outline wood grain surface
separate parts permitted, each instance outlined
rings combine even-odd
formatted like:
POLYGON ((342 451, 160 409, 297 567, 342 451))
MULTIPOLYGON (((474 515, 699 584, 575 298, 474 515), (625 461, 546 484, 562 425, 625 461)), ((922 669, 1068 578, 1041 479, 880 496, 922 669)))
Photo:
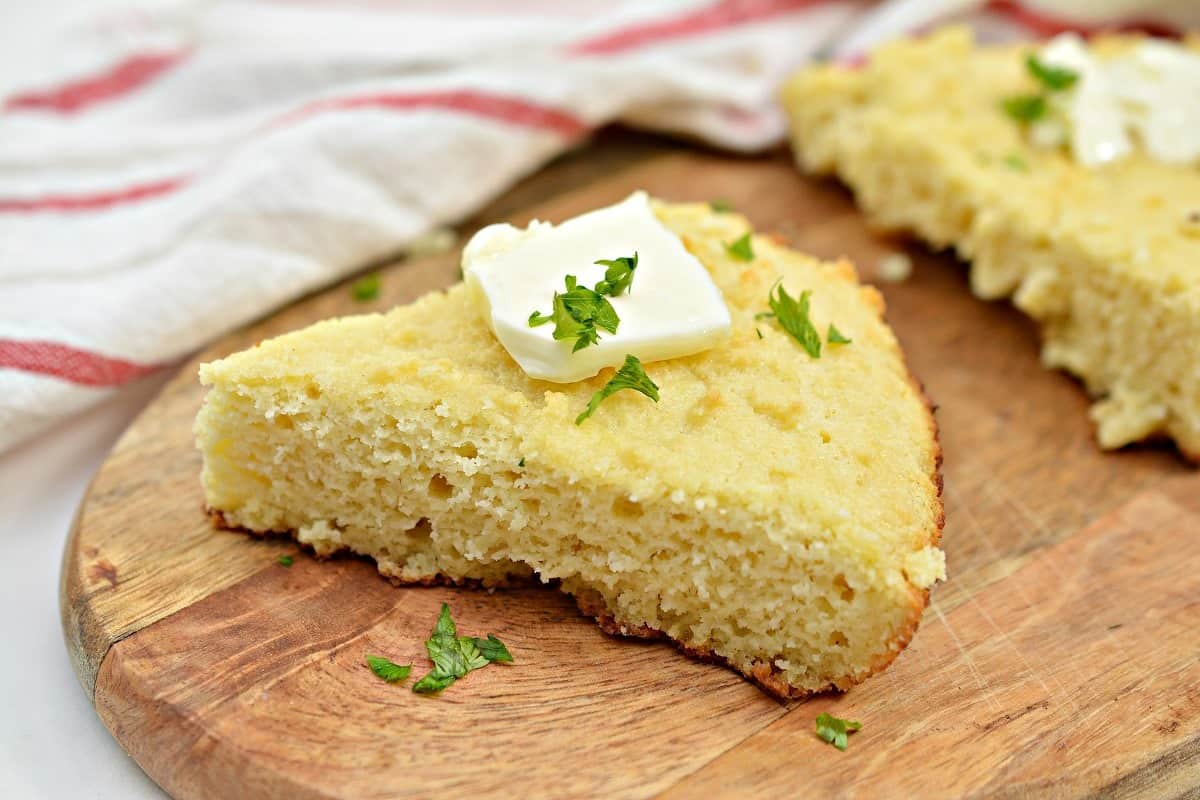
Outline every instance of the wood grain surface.
POLYGON ((880 285, 911 366, 937 404, 945 459, 947 583, 938 587, 915 641, 886 673, 845 694, 780 705, 726 669, 690 660, 665 644, 609 639, 552 589, 486 591, 393 587, 358 559, 317 562, 289 544, 212 530, 204 515, 191 424, 201 400, 195 364, 317 319, 405 303, 456 278, 457 253, 388 266, 378 302, 356 304, 343 284, 225 339, 187 365, 117 443, 81 507, 63 562, 62 623, 80 679, 106 725, 153 779, 176 797, 413 797, 516 792, 529 797, 1006 796, 1195 796, 1200 785, 1200 481, 1168 448, 1142 447, 1105 455, 1094 447, 1085 396, 1074 380, 1040 368, 1032 325, 1007 306, 971 299, 960 263, 872 235, 841 188, 797 176, 784 154, 745 160, 671 148, 654 139, 620 136, 602 140, 520 186, 465 226, 537 216, 556 220, 614 201, 639 187, 670 200, 723 199, 800 250, 855 259, 867 281, 882 255, 906 248, 917 264, 910 281, 880 285), (435 699, 378 681, 362 663, 367 652, 424 667, 423 642, 444 600, 466 634, 496 633, 513 649, 517 663, 475 672, 435 699), (816 739, 812 720, 823 710, 864 722, 844 754, 816 739), (290 570, 275 563, 282 552, 297 555, 290 570))

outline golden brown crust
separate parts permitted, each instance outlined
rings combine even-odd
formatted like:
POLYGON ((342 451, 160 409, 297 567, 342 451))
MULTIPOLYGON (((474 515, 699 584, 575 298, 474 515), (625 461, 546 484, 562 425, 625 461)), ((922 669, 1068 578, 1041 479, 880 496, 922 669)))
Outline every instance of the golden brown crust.
MULTIPOLYGON (((935 546, 939 544, 945 521, 945 509, 942 497, 944 484, 941 468, 943 457, 935 413, 937 408, 926 393, 923 384, 913 374, 908 365, 902 349, 898 348, 900 356, 910 383, 926 409, 933 449, 934 463, 931 479, 936 489, 934 501, 938 507, 933 529, 929 534, 929 544, 935 546)), ((848 685, 838 687, 844 690, 866 678, 883 670, 907 647, 918 629, 924 610, 929 603, 930 589, 918 591, 914 589, 914 593, 920 598, 915 601, 907 623, 892 641, 888 650, 873 663, 870 673, 848 685)))
MULTIPOLYGON (((897 350, 910 384, 925 408, 933 450, 934 463, 931 479, 936 491, 933 499, 937 507, 937 515, 928 537, 929 544, 935 546, 939 544, 945 521, 945 510, 942 498, 944 485, 941 469, 943 458, 935 412, 937 407, 925 392, 922 382, 916 378, 908 364, 903 349, 897 345, 897 350)), ((905 624, 891 641, 888 648, 871 665, 870 671, 858 679, 848 676, 835 682, 836 688, 843 691, 886 669, 910 643, 918 628, 924 611, 929 603, 930 589, 920 590, 912 587, 914 601, 905 624)), ((885 306, 882 294, 878 293, 880 317, 884 318, 885 306)))
MULTIPOLYGON (((643 624, 631 625, 623 623, 615 617, 598 595, 580 593, 572 595, 581 613, 594 619, 599 627, 609 635, 648 639, 666 639, 684 654, 703 662, 719 664, 742 674, 778 700, 798 699, 824 690, 807 690, 790 686, 782 677, 782 672, 771 663, 757 662, 746 672, 707 646, 690 644, 674 639, 662 631, 643 624)), ((825 689, 833 689, 835 685, 831 684, 825 689)))

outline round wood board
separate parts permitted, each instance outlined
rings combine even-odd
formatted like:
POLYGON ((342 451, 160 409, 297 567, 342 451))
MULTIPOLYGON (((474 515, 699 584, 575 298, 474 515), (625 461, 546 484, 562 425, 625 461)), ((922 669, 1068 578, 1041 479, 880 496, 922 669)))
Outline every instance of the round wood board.
MULTIPOLYGON (((959 264, 912 250, 918 266, 911 281, 884 287, 890 315, 913 368, 938 403, 945 457, 949 582, 937 590, 921 632, 888 672, 847 693, 780 705, 725 668, 693 661, 666 645, 608 638, 554 589, 479 590, 393 587, 361 559, 317 561, 288 543, 214 530, 204 513, 191 425, 202 398, 195 365, 324 317, 388 308, 455 281, 458 252, 388 267, 379 301, 363 305, 340 285, 219 342, 183 368, 121 438, 88 491, 64 555, 61 615, 71 656, 103 722, 152 778, 175 797, 416 797, 503 792, 543 797, 749 796, 922 794, 929 797, 1014 793, 1178 795, 1200 786, 1200 603, 1200 571, 1194 537, 1200 523, 1200 481, 1166 448, 1102 454, 1093 446, 1085 399, 1073 381, 1040 369, 1032 327, 1008 307, 971 299, 959 264), (444 600, 464 633, 496 633, 515 652, 516 664, 476 671, 439 697, 423 697, 376 679, 362 662, 368 652, 425 669, 423 643, 444 600), (813 718, 823 710, 865 723, 844 754, 813 736, 813 718), (276 563, 281 554, 296 555, 290 569, 276 563)), ((783 156, 748 161, 687 152, 645 154, 614 174, 619 153, 584 153, 598 168, 563 163, 513 194, 542 201, 513 216, 558 219, 619 199, 637 187, 670 199, 728 199, 755 223, 811 253, 854 257, 868 280, 879 257, 900 245, 872 236, 841 189, 798 177, 783 156)))

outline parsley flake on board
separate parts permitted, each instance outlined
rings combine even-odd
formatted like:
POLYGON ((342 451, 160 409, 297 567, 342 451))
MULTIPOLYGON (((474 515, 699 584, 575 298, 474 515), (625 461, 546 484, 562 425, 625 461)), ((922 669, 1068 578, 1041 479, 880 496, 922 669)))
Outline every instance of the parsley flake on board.
POLYGON ((440 692, 470 672, 497 661, 513 662, 513 658, 502 642, 490 634, 487 639, 459 636, 447 604, 443 602, 438 620, 426 644, 427 652, 435 667, 413 686, 413 692, 421 694, 430 694, 440 692))
POLYGON ((848 344, 852 342, 852 339, 848 338, 837 329, 833 323, 830 323, 827 334, 827 341, 831 344, 848 344))
POLYGON ((757 314, 755 318, 774 318, 785 331, 795 339, 812 358, 820 358, 821 344, 819 334, 809 317, 809 299, 812 292, 808 290, 802 291, 798 298, 794 298, 788 294, 780 278, 771 289, 768 300, 771 311, 757 314))
POLYGON ((751 237, 752 233, 748 232, 733 242, 724 245, 727 252, 735 259, 748 262, 753 260, 755 256, 753 249, 751 237))
POLYGON ((476 637, 473 641, 479 652, 488 662, 505 662, 510 663, 513 661, 513 657, 504 644, 492 634, 488 634, 486 639, 476 637))
POLYGON ((354 283, 351 288, 352 295, 355 300, 361 302, 368 302, 378 298, 380 291, 380 276, 376 273, 372 273, 362 278, 354 283))
POLYGON ((554 294, 552 312, 548 316, 535 310, 528 319, 529 327, 536 327, 551 321, 556 325, 553 336, 556 340, 576 339, 572 352, 576 352, 599 341, 598 328, 615 335, 619 322, 619 317, 607 299, 596 291, 578 285, 575 276, 568 274, 565 278, 566 292, 554 294))
POLYGON ((657 402, 659 401, 659 387, 647 376, 639 359, 632 355, 627 354, 623 365, 605 385, 593 395, 584 411, 575 419, 575 424, 579 425, 593 414, 601 402, 613 394, 624 389, 632 389, 657 402))
POLYGON ((862 726, 860 722, 842 719, 823 712, 816 719, 815 723, 817 735, 824 741, 843 751, 847 750, 849 732, 861 730, 862 726))
POLYGON ((441 673, 435 669, 421 678, 412 688, 414 693, 423 694, 432 694, 440 692, 455 682, 457 679, 454 675, 441 673))
POLYGON ((278 564, 284 567, 291 567, 294 562, 293 556, 284 554, 286 555, 280 555, 277 560, 278 564))
POLYGON ((1033 122, 1045 116, 1047 109, 1045 98, 1040 95, 1021 95, 1007 98, 1003 100, 1002 107, 1005 113, 1010 117, 1020 122, 1033 122))
POLYGON ((412 669, 412 665, 398 665, 386 658, 378 656, 368 655, 364 657, 367 665, 376 676, 389 683, 399 682, 407 678, 412 669))
POLYGON ((638 265, 638 254, 636 250, 631 257, 621 257, 611 260, 603 259, 595 261, 595 264, 607 267, 604 279, 595 285, 594 290, 597 294, 615 297, 627 291, 631 292, 631 286, 635 271, 638 265))
POLYGON ((1079 76, 1077 72, 1066 68, 1049 65, 1041 61, 1036 55, 1030 54, 1026 60, 1026 67, 1033 76, 1048 89, 1052 91, 1057 91, 1069 89, 1078 81, 1079 76))

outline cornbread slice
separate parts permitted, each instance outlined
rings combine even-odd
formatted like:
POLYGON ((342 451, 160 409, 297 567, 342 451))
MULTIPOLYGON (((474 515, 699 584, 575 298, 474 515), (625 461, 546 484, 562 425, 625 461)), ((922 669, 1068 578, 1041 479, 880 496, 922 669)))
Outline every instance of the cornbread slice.
MULTIPOLYGON (((1200 169, 1156 162, 1140 152, 1100 169, 1084 168, 1066 150, 1032 146, 1023 128, 1001 111, 1001 99, 1035 90, 1024 61, 1033 44, 977 47, 967 30, 952 27, 919 40, 897 42, 880 48, 861 69, 826 64, 800 73, 784 87, 782 99, 790 114, 799 163, 811 173, 835 173, 852 188, 863 211, 882 228, 912 231, 937 248, 952 247, 970 263, 971 287, 983 299, 1007 297, 1041 325, 1044 364, 1078 375, 1096 400, 1091 410, 1101 447, 1113 448, 1151 437, 1167 435, 1193 460, 1200 459, 1200 185, 1200 169)), ((1135 44, 1137 37, 1110 37, 1093 41, 1092 50, 1102 58, 1135 44)))
POLYGON ((609 631, 641 636, 665 635, 693 653, 725 661, 778 696, 794 696, 854 684, 890 663, 913 635, 933 583, 944 575, 938 446, 931 414, 882 315, 881 295, 858 284, 849 263, 820 263, 757 236, 752 263, 734 260, 723 246, 749 229, 745 218, 695 205, 655 205, 656 212, 710 271, 733 315, 733 335, 726 344, 695 356, 645 364, 662 391, 658 405, 632 391, 614 394, 581 426, 573 420, 613 372, 570 385, 529 379, 495 340, 461 284, 385 314, 328 320, 201 367, 201 382, 211 387, 196 423, 207 503, 221 524, 254 532, 287 532, 322 555, 345 549, 374 558, 381 572, 401 583, 472 582, 493 585, 534 577, 557 582, 609 631), (822 336, 831 322, 854 343, 830 346, 815 360, 773 322, 754 320, 778 277, 793 294, 812 289, 812 317, 822 336))

